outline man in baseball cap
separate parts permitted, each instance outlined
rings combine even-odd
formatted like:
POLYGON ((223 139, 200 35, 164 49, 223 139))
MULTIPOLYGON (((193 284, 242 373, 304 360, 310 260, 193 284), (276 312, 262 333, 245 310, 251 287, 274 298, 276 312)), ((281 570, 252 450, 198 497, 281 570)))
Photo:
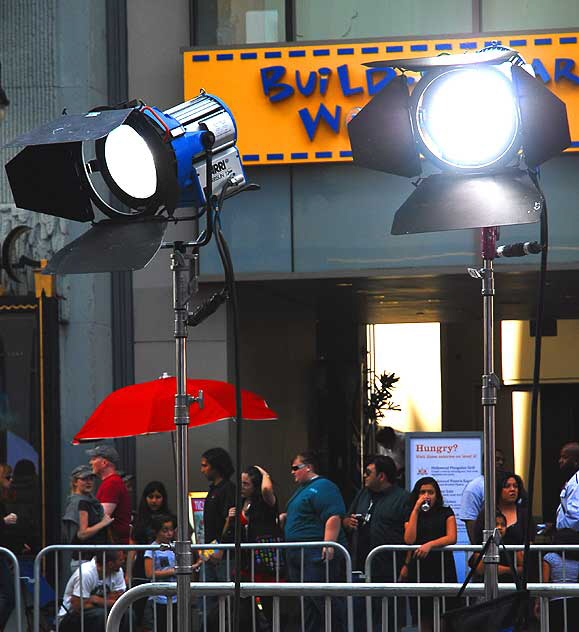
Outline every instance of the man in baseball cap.
POLYGON ((111 532, 115 544, 129 544, 131 509, 130 498, 125 485, 117 471, 120 460, 117 450, 111 444, 100 444, 87 451, 92 472, 102 480, 97 492, 96 497, 102 505, 106 515, 111 516, 114 520, 111 526, 111 532))
MULTIPOLYGON (((120 460, 119 455, 117 451, 112 445, 108 444, 99 444, 93 448, 86 451, 89 458, 91 462, 94 457, 101 457, 107 460, 115 466, 115 470, 119 466, 120 460)), ((94 466, 93 469, 94 472, 94 466)))
POLYGON ((76 467, 71 471, 71 479, 85 479, 90 477, 94 477, 95 475, 92 470, 92 468, 88 465, 80 465, 76 467))

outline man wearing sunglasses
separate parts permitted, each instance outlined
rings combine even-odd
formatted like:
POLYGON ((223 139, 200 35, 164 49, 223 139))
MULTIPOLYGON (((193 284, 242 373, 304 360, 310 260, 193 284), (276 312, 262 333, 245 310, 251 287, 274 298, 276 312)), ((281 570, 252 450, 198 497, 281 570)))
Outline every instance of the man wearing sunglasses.
MULTIPOLYGON (((364 488, 357 493, 349 509, 348 515, 343 518, 342 525, 350 535, 352 556, 355 570, 364 571, 366 557, 373 548, 385 544, 403 544, 404 524, 410 510, 410 494, 396 484, 397 468, 392 458, 384 455, 370 456, 364 471, 364 488)), ((402 552, 396 557, 397 571, 394 575, 392 552, 386 552, 377 555, 372 562, 371 575, 373 582, 395 582, 404 559, 402 552)), ((389 629, 394 629, 393 608, 391 604, 388 610, 390 614, 389 629)), ((356 619, 365 622, 365 617, 356 617, 356 619)), ((363 609, 363 602, 358 605, 363 609)), ((375 624, 379 618, 374 617, 375 624)), ((375 608, 378 613, 381 609, 375 608)))
MULTIPOLYGON (((290 469, 298 488, 288 502, 283 520, 285 524, 285 539, 289 542, 308 542, 325 541, 346 544, 345 536, 341 528, 341 519, 345 512, 345 506, 340 491, 334 483, 323 477, 318 475, 319 463, 316 454, 307 450, 298 454, 293 460, 290 469)), ((343 580, 343 561, 337 554, 335 560, 333 547, 303 548, 303 576, 302 572, 302 552, 298 549, 289 549, 286 554, 288 581, 293 582, 326 582, 328 577, 330 582, 343 580)), ((324 629, 324 599, 320 597, 304 597, 305 632, 319 632, 324 629)), ((345 632, 345 600, 332 598, 331 628, 333 632, 345 632)))

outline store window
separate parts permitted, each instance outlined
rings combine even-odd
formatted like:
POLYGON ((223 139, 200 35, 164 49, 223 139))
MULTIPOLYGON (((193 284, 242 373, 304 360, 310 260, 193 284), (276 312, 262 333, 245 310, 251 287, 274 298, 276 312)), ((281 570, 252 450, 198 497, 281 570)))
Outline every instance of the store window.
POLYGON ((295 0, 296 26, 296 40, 329 40, 371 38, 381 38, 393 36, 430 35, 440 34, 467 33, 472 31, 472 7, 470 2, 463 0, 440 0, 436 2, 429 0, 368 0, 361 2, 354 0, 295 0))
POLYGON ((193 0, 193 14, 194 44, 199 46, 222 45, 238 45, 281 42, 285 40, 286 27, 285 22, 285 0, 193 0))
POLYGON ((38 330, 37 310, 34 305, 6 305, 0 304, 0 498, 6 507, 6 511, 15 513, 18 517, 17 525, 3 531, 3 546, 7 546, 19 555, 27 544, 35 554, 39 549, 41 544, 41 490, 40 485, 42 465, 41 456, 41 431, 39 397, 40 385, 39 381, 38 330))
POLYGON ((543 2, 539 0, 510 0, 506 2, 502 0, 482 0, 481 10, 482 28, 484 32, 548 29, 567 29, 579 26, 579 3, 566 0, 553 0, 549 2, 543 2))

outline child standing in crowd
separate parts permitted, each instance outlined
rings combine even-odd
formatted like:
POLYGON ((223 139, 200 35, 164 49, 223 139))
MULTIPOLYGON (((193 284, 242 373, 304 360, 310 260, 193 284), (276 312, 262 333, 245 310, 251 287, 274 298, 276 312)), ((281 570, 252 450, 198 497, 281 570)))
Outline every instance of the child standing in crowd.
MULTIPOLYGON (((151 481, 145 486, 141 496, 132 532, 131 542, 141 545, 149 544, 155 539, 156 531, 153 526, 153 521, 156 516, 163 515, 173 515, 168 504, 168 495, 164 484, 159 481, 151 481)), ((143 550, 129 553, 129 558, 132 563, 132 585, 138 585, 146 582, 143 550)), ((135 614, 137 625, 141 625, 146 599, 140 599, 134 605, 133 610, 135 614)))
MULTIPOLYGON (((513 555, 516 560, 515 568, 519 574, 522 572, 523 558, 523 551, 507 551, 501 547, 499 551, 499 564, 497 569, 499 581, 506 583, 511 583, 515 581, 512 568, 508 556, 513 555)), ((507 529, 507 520, 504 514, 497 509, 495 525, 501 539, 504 539, 507 529)), ((475 575, 480 576, 484 575, 484 565, 482 560, 478 554, 474 554, 469 561, 469 566, 478 560, 478 563, 475 569, 475 575)))
MULTIPOLYGON (((176 582, 175 571, 175 556, 173 551, 169 549, 149 550, 145 552, 144 559, 145 572, 146 576, 154 581, 171 582, 176 582)), ((167 632, 167 596, 161 595, 149 598, 145 607, 143 618, 143 631, 167 632)), ((155 531, 155 539, 151 544, 169 544, 173 541, 176 527, 176 519, 169 515, 158 515, 153 518, 152 524, 155 531)), ((177 630, 177 614, 176 599, 175 595, 172 599, 173 609, 172 607, 173 630, 177 630)))

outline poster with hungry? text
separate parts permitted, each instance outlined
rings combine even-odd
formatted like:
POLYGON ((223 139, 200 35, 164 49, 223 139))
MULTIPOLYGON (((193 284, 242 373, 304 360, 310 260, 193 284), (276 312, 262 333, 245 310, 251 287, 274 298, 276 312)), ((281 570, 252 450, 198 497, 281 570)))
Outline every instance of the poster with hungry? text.
MULTIPOLYGON (((464 522, 459 517, 461 499, 464 488, 471 480, 483 474, 483 435, 479 432, 441 432, 437 433, 406 433, 406 477, 407 487, 410 492, 418 480, 423 477, 429 476, 436 479, 441 489, 445 504, 453 508, 457 521, 457 544, 468 544, 469 542, 464 522)), ((455 554, 458 577, 464 576, 465 554, 455 554)))

